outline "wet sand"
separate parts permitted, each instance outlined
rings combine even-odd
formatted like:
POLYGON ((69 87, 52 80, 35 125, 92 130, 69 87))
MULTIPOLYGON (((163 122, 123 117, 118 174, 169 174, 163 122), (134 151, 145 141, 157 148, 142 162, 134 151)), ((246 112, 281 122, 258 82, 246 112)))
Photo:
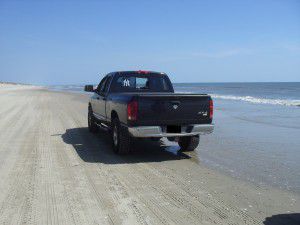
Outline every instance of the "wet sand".
POLYGON ((110 137, 104 132, 94 135, 87 131, 87 104, 88 96, 80 94, 53 92, 42 89, 26 87, 6 88, 0 88, 0 179, 0 224, 279 224, 283 221, 293 224, 299 224, 300 198, 298 193, 269 186, 256 184, 227 176, 208 167, 200 160, 208 140, 208 136, 203 137, 199 149, 192 153, 177 153, 177 147, 165 147, 166 143, 156 143, 149 141, 138 143, 134 154, 127 156, 120 156, 113 154, 110 143, 110 137))
POLYGON ((204 163, 211 168, 216 169, 221 172, 253 183, 257 185, 271 185, 275 187, 300 193, 300 108, 296 106, 286 106, 255 104, 236 101, 217 100, 215 103, 217 109, 215 112, 215 129, 213 134, 202 139, 199 149, 200 161, 204 163))

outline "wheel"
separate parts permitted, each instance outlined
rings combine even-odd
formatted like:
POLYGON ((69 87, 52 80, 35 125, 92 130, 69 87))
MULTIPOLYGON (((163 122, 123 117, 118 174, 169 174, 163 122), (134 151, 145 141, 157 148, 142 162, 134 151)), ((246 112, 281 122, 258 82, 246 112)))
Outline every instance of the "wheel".
POLYGON ((115 153, 120 154, 127 154, 131 151, 132 143, 132 137, 130 136, 128 131, 127 128, 120 126, 120 122, 119 122, 118 118, 115 118, 112 123, 112 139, 113 149, 115 153))
POLYGON ((96 123, 96 120, 94 116, 91 108, 89 106, 88 113, 88 125, 89 131, 93 133, 97 133, 99 129, 99 128, 96 123))
POLYGON ((178 143, 181 149, 181 150, 186 151, 194 151, 197 147, 199 143, 199 139, 200 139, 199 135, 195 135, 197 136, 190 136, 184 137, 180 137, 178 143))

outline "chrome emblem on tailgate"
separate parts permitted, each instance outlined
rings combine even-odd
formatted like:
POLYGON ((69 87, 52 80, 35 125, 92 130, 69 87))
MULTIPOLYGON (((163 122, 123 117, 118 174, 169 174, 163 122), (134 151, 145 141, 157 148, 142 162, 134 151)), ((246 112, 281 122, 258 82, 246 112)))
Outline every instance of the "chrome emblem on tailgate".
POLYGON ((170 102, 174 110, 175 110, 179 107, 180 103, 180 101, 172 101, 170 102))

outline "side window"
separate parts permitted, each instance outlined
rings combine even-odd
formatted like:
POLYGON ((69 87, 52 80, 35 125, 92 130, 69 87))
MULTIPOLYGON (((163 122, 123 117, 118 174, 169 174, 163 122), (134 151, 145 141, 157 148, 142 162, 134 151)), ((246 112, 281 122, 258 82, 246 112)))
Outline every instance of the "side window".
POLYGON ((104 90, 105 82, 106 84, 107 77, 104 77, 100 82, 97 88, 97 92, 100 93, 104 90))
POLYGON ((101 86, 100 91, 102 93, 104 93, 104 90, 107 83, 108 78, 106 77, 104 81, 101 86))
POLYGON ((112 78, 112 76, 109 76, 106 81, 105 83, 104 90, 103 92, 106 93, 108 92, 109 86, 111 82, 112 78))

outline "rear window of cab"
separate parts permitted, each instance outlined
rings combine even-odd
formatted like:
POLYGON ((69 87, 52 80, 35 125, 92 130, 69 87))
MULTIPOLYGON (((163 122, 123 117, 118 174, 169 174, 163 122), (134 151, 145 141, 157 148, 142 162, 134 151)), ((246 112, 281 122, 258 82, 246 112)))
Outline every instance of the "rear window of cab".
POLYGON ((144 75, 136 74, 124 75, 120 74, 122 75, 116 75, 113 80, 112 82, 111 89, 112 92, 173 92, 173 89, 171 84, 170 81, 167 76, 163 75, 151 74, 144 75))

